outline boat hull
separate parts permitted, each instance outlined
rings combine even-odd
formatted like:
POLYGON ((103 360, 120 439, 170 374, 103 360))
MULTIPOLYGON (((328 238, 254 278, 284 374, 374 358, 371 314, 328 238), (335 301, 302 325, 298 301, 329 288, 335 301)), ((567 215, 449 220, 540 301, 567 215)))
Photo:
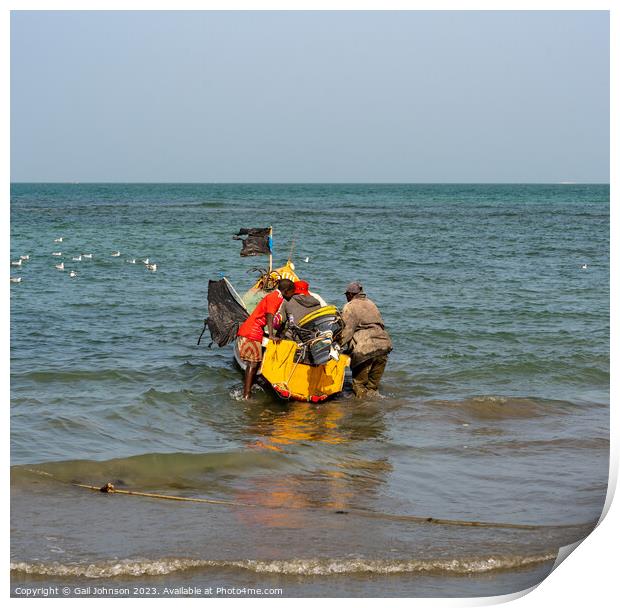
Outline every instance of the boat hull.
MULTIPOLYGON (((278 343, 269 341, 264 351, 257 378, 262 384, 272 389, 279 398, 319 403, 341 392, 344 384, 346 369, 349 365, 351 359, 346 355, 340 355, 338 360, 331 360, 324 365, 314 366, 295 361, 298 347, 296 342, 288 340, 283 340, 278 343)), ((235 341, 234 352, 234 358, 239 367, 245 371, 246 363, 240 358, 238 348, 235 341)))

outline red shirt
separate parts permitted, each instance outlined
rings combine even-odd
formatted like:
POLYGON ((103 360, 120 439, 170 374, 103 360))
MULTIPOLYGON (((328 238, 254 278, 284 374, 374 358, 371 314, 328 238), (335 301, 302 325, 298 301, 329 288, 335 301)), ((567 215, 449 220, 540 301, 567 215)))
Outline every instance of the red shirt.
POLYGON ((266 316, 268 313, 275 315, 278 311, 284 298, 277 289, 268 294, 261 300, 248 318, 239 328, 237 335, 261 342, 264 334, 263 329, 266 324, 266 316))

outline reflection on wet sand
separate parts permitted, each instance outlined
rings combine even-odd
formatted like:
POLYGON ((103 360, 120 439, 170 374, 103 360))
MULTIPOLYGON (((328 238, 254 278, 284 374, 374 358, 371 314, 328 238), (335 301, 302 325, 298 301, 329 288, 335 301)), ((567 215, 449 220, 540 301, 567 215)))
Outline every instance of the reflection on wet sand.
POLYGON ((299 402, 291 402, 284 408, 263 408, 249 411, 245 431, 248 447, 258 450, 269 450, 295 454, 302 457, 304 472, 284 473, 275 481, 273 477, 255 476, 235 494, 240 501, 262 505, 266 508, 238 514, 245 524, 255 523, 273 527, 304 527, 304 509, 326 509, 330 511, 344 512, 353 507, 358 508, 376 493, 379 486, 384 483, 393 466, 385 456, 375 460, 359 457, 358 447, 361 442, 374 441, 380 442, 385 429, 382 412, 379 407, 369 403, 333 401, 320 406, 299 402))
POLYGON ((259 402, 244 411, 244 420, 240 422, 239 429, 250 444, 265 447, 269 446, 283 449, 287 446, 298 444, 313 443, 340 444, 370 439, 382 440, 385 429, 381 407, 372 401, 363 402, 351 400, 325 402, 319 406, 303 402, 269 403, 259 402))
POLYGON ((276 416, 269 410, 264 410, 260 418, 256 423, 249 425, 248 430, 254 434, 261 435, 264 439, 257 439, 255 443, 250 445, 281 451, 282 447, 296 443, 310 441, 337 444, 347 441, 340 428, 339 423, 344 417, 343 409, 337 404, 329 404, 319 410, 312 404, 300 402, 292 402, 287 410, 276 416))

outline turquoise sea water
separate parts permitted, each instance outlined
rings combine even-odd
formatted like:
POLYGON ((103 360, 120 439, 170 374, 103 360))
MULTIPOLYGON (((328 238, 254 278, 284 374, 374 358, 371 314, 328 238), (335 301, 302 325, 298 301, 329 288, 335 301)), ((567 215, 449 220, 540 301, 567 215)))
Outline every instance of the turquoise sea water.
POLYGON ((596 521, 606 493, 609 440, 609 191, 608 185, 373 185, 13 184, 11 190, 11 261, 29 253, 31 259, 9 270, 23 282, 11 285, 11 364, 12 558, 14 583, 63 580, 78 585, 94 572, 109 585, 125 581, 239 584, 243 581, 282 587, 285 595, 481 595, 507 593, 536 583, 548 572, 558 547, 585 535, 584 528, 553 528, 596 521), (207 281, 225 273, 240 292, 249 287, 266 258, 239 258, 239 243, 230 238, 240 227, 274 225, 275 264, 285 262, 292 247, 298 274, 327 300, 342 307, 344 285, 359 279, 381 310, 394 344, 378 399, 357 402, 347 394, 323 405, 284 404, 259 390, 249 404, 238 399, 242 379, 231 363, 231 350, 195 346, 206 312, 207 281), (73 480, 98 486, 110 480, 129 490, 219 499, 253 506, 209 506, 94 494, 70 485, 73 480), (537 525, 534 530, 442 526, 389 518, 395 515, 537 525), (139 261, 147 256, 159 266, 153 274, 139 261), (71 260, 87 252, 93 259, 71 260), (65 272, 53 267, 64 260, 65 272))

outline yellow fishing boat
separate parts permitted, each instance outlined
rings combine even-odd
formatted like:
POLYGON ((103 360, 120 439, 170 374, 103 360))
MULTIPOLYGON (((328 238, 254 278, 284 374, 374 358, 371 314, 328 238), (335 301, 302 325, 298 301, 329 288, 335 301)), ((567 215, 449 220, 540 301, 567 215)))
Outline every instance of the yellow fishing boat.
MULTIPOLYGON (((302 318, 289 333, 293 339, 283 339, 277 343, 264 337, 263 342, 263 356, 257 379, 276 393, 281 398, 319 403, 342 391, 347 367, 351 364, 349 356, 341 353, 335 338, 342 329, 342 321, 335 306, 324 306, 302 318)), ((252 287, 240 296, 226 277, 216 281, 209 281, 209 318, 204 322, 209 328, 213 342, 221 346, 234 342, 234 358, 240 369, 245 370, 245 362, 240 358, 236 338, 238 327, 249 315, 264 296, 275 288, 280 279, 285 278, 295 281, 299 280, 293 263, 290 259, 284 266, 276 269, 264 271, 252 287)))

